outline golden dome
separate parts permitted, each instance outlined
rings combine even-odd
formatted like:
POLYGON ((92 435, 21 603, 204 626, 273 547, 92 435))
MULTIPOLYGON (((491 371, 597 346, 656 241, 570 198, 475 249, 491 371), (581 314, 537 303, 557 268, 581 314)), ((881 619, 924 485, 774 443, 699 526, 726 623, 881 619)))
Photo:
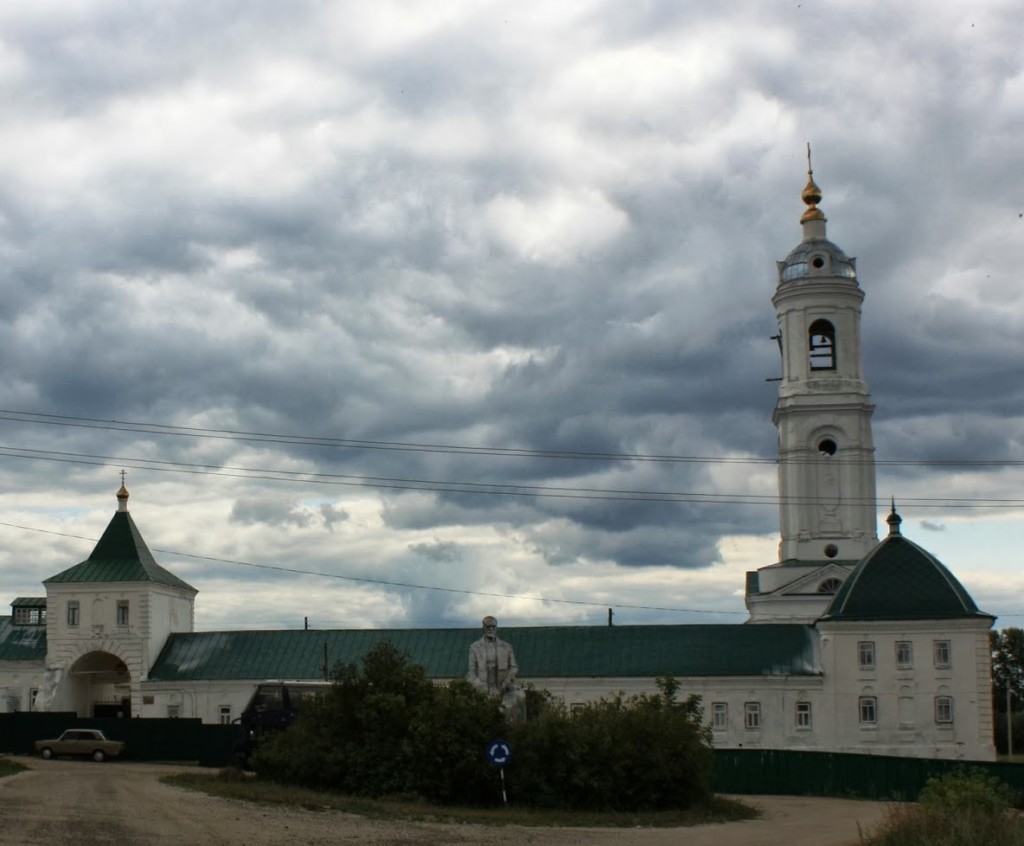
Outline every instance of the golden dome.
POLYGON ((821 202, 822 194, 821 190, 813 180, 813 170, 811 164, 811 153, 809 142, 807 146, 808 166, 808 180, 801 194, 802 199, 808 207, 800 218, 800 222, 802 223, 812 220, 826 220, 825 215, 816 205, 821 202))

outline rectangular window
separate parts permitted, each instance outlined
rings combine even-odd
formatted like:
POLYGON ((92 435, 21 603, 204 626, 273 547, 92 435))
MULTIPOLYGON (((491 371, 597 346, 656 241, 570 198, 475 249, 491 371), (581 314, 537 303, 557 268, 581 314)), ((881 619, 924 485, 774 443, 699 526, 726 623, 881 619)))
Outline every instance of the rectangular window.
POLYGON ((36 626, 45 624, 46 620, 45 608, 33 607, 17 607, 13 609, 14 611, 14 617, 13 621, 15 625, 31 625, 36 626))
POLYGON ((219 722, 223 725, 227 725, 231 723, 232 719, 230 706, 220 706, 219 722))
POLYGON ((936 640, 934 643, 934 663, 936 668, 947 668, 951 666, 951 645, 949 640, 936 640))
POLYGON ((796 702, 796 727, 799 729, 810 729, 812 726, 812 711, 810 702, 796 702))
POLYGON ((952 724, 954 720, 953 717, 953 701, 952 697, 946 696, 940 696, 935 698, 935 721, 939 724, 952 724))
POLYGON ((126 600, 117 600, 116 619, 116 624, 123 627, 129 625, 129 602, 126 600))
POLYGON ((70 627, 78 627, 80 620, 80 609, 79 602, 73 600, 68 602, 67 607, 67 625, 70 627))
POLYGON ((728 727, 728 707, 727 703, 719 702, 712 703, 712 727, 716 730, 726 730, 728 727))
POLYGON ((31 688, 29 694, 29 710, 35 710, 35 707, 39 692, 39 688, 31 688))
POLYGON ((862 724, 877 724, 877 701, 875 696, 865 696, 859 698, 859 722, 862 724))
POLYGON ((866 641, 858 642, 858 660, 859 668, 863 670, 871 670, 875 669, 875 646, 874 642, 866 641))
POLYGON ((759 702, 747 702, 745 705, 745 728, 749 730, 759 729, 761 721, 761 711, 759 702))
POLYGON ((167 706, 167 717, 176 719, 180 717, 180 705, 174 704, 167 706))
POLYGON ((912 641, 897 641, 895 646, 896 652, 896 663, 898 668, 903 669, 908 669, 912 667, 913 662, 912 641))

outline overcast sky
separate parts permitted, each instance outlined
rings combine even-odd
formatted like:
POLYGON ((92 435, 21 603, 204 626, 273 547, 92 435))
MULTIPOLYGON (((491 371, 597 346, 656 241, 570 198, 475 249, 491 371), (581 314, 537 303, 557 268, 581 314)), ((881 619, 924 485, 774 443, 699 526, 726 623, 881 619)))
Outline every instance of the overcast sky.
POLYGON ((743 572, 777 560, 775 391, 775 263, 798 243, 808 140, 832 240, 856 258, 864 292, 864 367, 874 403, 881 518, 895 496, 909 537, 940 557, 1002 626, 1024 624, 1024 422, 1024 19, 1019 2, 732 1, 473 2, 45 2, 18 0, 0 7, 0 582, 7 597, 43 594, 42 580, 86 558, 115 509, 121 469, 126 469, 132 515, 159 561, 198 589, 196 628, 357 627, 474 626, 489 612, 503 625, 604 622, 611 606, 617 623, 743 621, 743 572), (637 460, 613 456, 701 458, 697 461, 637 460))

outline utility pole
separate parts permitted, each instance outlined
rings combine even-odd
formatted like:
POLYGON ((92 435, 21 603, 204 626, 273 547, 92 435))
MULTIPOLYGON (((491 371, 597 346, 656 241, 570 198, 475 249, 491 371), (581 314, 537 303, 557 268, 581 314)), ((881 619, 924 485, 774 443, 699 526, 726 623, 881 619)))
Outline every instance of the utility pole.
POLYGON ((1012 721, 1011 698, 1014 694, 1008 679, 1006 690, 1006 709, 1007 731, 1007 745, 1008 755, 1012 756, 1013 752, 1013 732, 1012 721))

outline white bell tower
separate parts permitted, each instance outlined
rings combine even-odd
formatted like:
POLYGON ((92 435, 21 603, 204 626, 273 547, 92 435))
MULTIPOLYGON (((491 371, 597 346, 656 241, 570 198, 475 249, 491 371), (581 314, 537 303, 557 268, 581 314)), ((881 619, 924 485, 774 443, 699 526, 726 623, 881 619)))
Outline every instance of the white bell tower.
POLYGON ((826 217, 818 206, 823 195, 813 179, 808 146, 808 181, 801 195, 807 207, 800 220, 804 238, 778 266, 778 283, 772 301, 777 313, 782 373, 773 421, 778 431, 778 464, 781 538, 778 563, 747 573, 746 602, 753 622, 813 622, 823 611, 854 565, 877 544, 874 451, 871 428, 873 408, 862 372, 860 326, 863 293, 857 281, 855 260, 826 238, 826 217))
POLYGON ((874 451, 871 428, 872 405, 862 372, 860 326, 863 293, 857 281, 855 261, 826 238, 826 217, 818 207, 822 195, 813 178, 808 147, 808 182, 801 195, 807 207, 801 218, 804 239, 778 266, 778 285, 772 300, 778 316, 783 373, 773 420, 778 430, 781 544, 780 561, 858 560, 877 544, 874 451))

